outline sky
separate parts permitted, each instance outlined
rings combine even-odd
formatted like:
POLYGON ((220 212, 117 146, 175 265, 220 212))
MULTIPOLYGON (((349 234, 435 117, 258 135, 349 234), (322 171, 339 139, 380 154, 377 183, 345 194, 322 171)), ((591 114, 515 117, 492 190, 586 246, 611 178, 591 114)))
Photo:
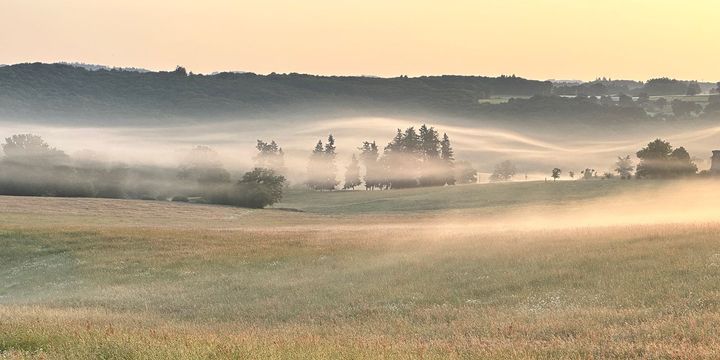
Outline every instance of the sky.
POLYGON ((0 0, 0 65, 27 62, 80 62, 171 71, 178 64, 193 72, 236 71, 349 75, 408 76, 447 74, 490 75, 511 74, 536 79, 573 79, 590 80, 600 76, 641 80, 662 76, 709 81, 720 81, 720 49, 716 40, 720 30, 720 1, 714 0, 424 0, 304 0, 231 1, 227 0, 0 0))

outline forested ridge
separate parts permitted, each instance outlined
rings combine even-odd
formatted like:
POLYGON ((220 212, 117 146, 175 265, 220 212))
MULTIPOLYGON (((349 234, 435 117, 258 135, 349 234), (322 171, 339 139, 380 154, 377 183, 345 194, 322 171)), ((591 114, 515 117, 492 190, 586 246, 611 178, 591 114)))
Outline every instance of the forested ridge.
POLYGON ((92 71, 72 65, 35 63, 0 67, 0 116, 38 116, 101 119, 144 117, 158 118, 169 117, 189 117, 260 116, 300 110, 357 111, 392 109, 450 112, 460 115, 473 112, 478 106, 478 99, 489 94, 527 96, 550 93, 552 85, 548 82, 528 80, 516 77, 437 76, 411 78, 407 77, 387 78, 285 74, 222 73, 211 75, 188 74, 183 67, 171 72, 141 72, 103 69, 92 71))
POLYGON ((514 76, 487 77, 479 76, 434 76, 381 78, 364 76, 325 76, 291 73, 262 75, 251 73, 224 72, 210 75, 194 74, 180 67, 173 71, 156 72, 63 64, 26 63, 0 67, 0 120, 61 121, 102 125, 151 123, 176 123, 184 120, 195 121, 283 118, 291 116, 309 117, 345 115, 364 116, 401 115, 450 116, 521 121, 540 119, 556 122, 579 122, 624 123, 628 120, 665 119, 716 113, 718 95, 711 96, 709 108, 697 108, 692 99, 679 103, 649 101, 648 96, 679 95, 693 95, 707 90, 708 84, 664 78, 640 82, 601 79, 577 85, 555 84, 549 81, 530 80, 514 76))

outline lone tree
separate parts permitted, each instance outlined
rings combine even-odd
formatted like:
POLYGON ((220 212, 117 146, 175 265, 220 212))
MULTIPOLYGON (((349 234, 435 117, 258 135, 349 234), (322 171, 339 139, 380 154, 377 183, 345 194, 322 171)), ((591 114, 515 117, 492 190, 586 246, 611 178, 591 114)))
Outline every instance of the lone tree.
POLYGON ((555 181, 560 178, 560 175, 562 171, 558 168, 554 168, 552 171, 552 175, 550 176, 554 179, 552 180, 555 181))
POLYGON ((514 164, 510 160, 506 160, 494 166, 494 170, 489 179, 492 182, 499 182, 508 181, 512 180, 512 177, 516 174, 517 170, 514 164))
POLYGON ((275 173, 272 169, 256 168, 251 171, 244 174, 241 180, 234 184, 223 185, 215 188, 205 196, 211 203, 216 204, 230 205, 253 208, 262 208, 273 204, 281 200, 285 181, 284 177, 275 173))
POLYGON ((641 150, 636 153, 637 157, 641 160, 637 167, 636 176, 639 178, 671 178, 692 175, 697 172, 697 166, 693 163, 689 154, 683 146, 674 150, 669 142, 660 139, 656 139, 641 150))
POLYGON ((466 184, 477 183, 478 180, 477 171, 476 169, 472 167, 471 163, 467 161, 458 161, 455 165, 456 175, 455 177, 458 183, 462 184, 466 184))
POLYGON ((336 155, 337 157, 336 151, 335 140, 332 134, 330 134, 325 145, 325 151, 324 151, 326 167, 324 182, 324 188, 328 190, 333 190, 339 183, 336 178, 337 171, 337 167, 335 163, 336 155))
POLYGON ((619 156, 617 162, 615 163, 615 167, 614 171, 619 175, 621 179, 632 179, 632 173, 635 167, 631 158, 630 155, 624 156, 626 157, 619 156))
POLYGON ((247 188, 246 190, 251 197, 248 206, 260 208, 271 205, 281 200, 285 179, 282 175, 278 175, 272 169, 256 168, 253 171, 245 173, 238 184, 247 188))
POLYGON ((359 162, 354 154, 353 154, 350 162, 346 169, 345 176, 345 181, 343 189, 353 189, 361 184, 360 169, 359 162))
POLYGON ((324 157, 324 148, 323 144, 321 140, 319 140, 316 145, 310 157, 308 164, 307 171, 308 175, 307 179, 306 184, 309 188, 316 190, 321 190, 323 183, 323 175, 322 175, 325 170, 324 165, 325 160, 324 157))
POLYGON ((441 158, 443 162, 445 176, 444 180, 444 184, 450 185, 454 185, 456 180, 453 173, 454 163, 454 152, 450 143, 448 135, 444 132, 443 137, 441 144, 441 158))
POLYGON ((1 146, 5 156, 5 161, 27 165, 64 165, 69 161, 69 157, 62 151, 50 146, 42 137, 32 134, 17 134, 5 139, 5 143, 1 146))
POLYGON ((572 180, 573 178, 574 180, 575 174, 575 172, 573 171, 569 171, 568 174, 572 180))
POLYGON ((218 154, 211 148, 207 146, 201 145, 195 147, 190 151, 182 162, 179 169, 178 176, 179 179, 196 181, 202 185, 206 185, 226 183, 230 183, 230 173, 223 167, 218 154))

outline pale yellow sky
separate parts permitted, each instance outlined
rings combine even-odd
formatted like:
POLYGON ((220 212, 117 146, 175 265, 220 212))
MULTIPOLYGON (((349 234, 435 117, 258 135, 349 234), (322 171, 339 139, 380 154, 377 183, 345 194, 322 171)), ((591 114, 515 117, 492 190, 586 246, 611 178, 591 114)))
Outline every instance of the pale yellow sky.
POLYGON ((720 31, 720 0, 447 0, 443 1, 339 0, 269 0, 263 1, 191 0, 0 0, 0 63, 74 61, 154 69, 171 69, 180 64, 192 71, 206 73, 219 70, 240 70, 260 73, 283 72, 393 76, 397 75, 448 74, 516 75, 540 79, 590 79, 600 76, 639 79, 661 76, 712 81, 720 80, 720 49, 716 40, 720 31))

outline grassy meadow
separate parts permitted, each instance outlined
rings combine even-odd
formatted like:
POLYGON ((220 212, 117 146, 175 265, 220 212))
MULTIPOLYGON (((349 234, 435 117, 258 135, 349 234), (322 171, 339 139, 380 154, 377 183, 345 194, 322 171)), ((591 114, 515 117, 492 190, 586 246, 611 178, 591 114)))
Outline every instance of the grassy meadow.
POLYGON ((0 358, 88 359, 105 358, 282 358, 305 359, 367 358, 711 358, 720 357, 720 235, 716 195, 700 196, 717 185, 711 182, 593 181, 535 182, 384 191, 311 192, 292 189, 277 209, 254 210, 180 203, 96 199, 0 197, 0 358))

